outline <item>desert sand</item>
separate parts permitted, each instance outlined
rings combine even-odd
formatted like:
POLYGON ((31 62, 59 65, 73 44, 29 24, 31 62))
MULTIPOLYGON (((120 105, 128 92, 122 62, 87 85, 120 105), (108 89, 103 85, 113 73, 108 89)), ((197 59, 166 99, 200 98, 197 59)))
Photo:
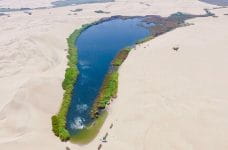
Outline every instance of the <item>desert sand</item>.
POLYGON ((214 8, 215 6, 193 0, 119 0, 115 2, 96 4, 88 4, 58 8, 32 11, 32 16, 22 12, 10 12, 10 17, 4 16, 0 17, 0 91, 1 95, 0 108, 0 149, 11 150, 63 150, 68 146, 73 150, 95 150, 101 142, 100 139, 108 132, 107 143, 103 143, 102 149, 113 150, 149 150, 153 149, 160 150, 204 150, 228 150, 228 123, 227 114, 228 96, 227 92, 228 86, 228 70, 226 66, 228 62, 227 42, 228 36, 227 28, 228 24, 227 8, 212 10, 218 17, 197 18, 187 21, 195 25, 179 28, 158 37, 146 43, 139 45, 131 53, 120 69, 120 78, 118 96, 109 108, 109 115, 97 138, 89 144, 82 146, 60 142, 58 138, 54 136, 51 130, 51 116, 58 111, 63 93, 61 86, 67 61, 66 56, 67 43, 66 39, 72 31, 83 24, 92 22, 106 16, 119 15, 143 15, 154 14, 167 16, 178 11, 195 14, 204 14, 204 8, 214 8), (112 12, 109 14, 96 14, 94 10, 102 10, 112 12), (70 11, 78 8, 83 8, 81 12, 74 13, 70 11), (177 45, 181 48, 177 52, 171 49, 177 45), (113 122, 113 129, 109 128, 113 122))
POLYGON ((49 7, 53 5, 50 3, 56 1, 54 0, 1 0, 0 3, 0 8, 12 8, 10 9, 15 8, 32 8, 45 7, 49 7))

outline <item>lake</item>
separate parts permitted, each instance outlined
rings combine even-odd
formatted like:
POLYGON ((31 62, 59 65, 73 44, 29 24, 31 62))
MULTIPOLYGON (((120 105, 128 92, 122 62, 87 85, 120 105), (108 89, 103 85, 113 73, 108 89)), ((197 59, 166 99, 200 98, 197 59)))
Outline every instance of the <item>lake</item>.
POLYGON ((74 86, 71 103, 68 111, 67 118, 66 127, 74 141, 84 138, 87 141, 82 143, 90 142, 86 139, 94 139, 90 136, 89 138, 85 137, 90 134, 95 137, 106 117, 102 117, 99 122, 93 120, 91 113, 94 103, 99 93, 106 75, 113 69, 112 62, 118 53, 124 48, 133 46, 137 43, 143 42, 150 38, 146 37, 155 37, 177 28, 190 25, 185 23, 185 20, 197 17, 206 17, 215 15, 208 10, 205 10, 205 14, 201 15, 196 15, 186 14, 179 12, 172 14, 168 17, 163 17, 155 15, 139 16, 113 16, 109 18, 103 18, 96 23, 84 30, 79 36, 75 42, 75 45, 78 50, 78 62, 77 66, 80 73, 74 86))
POLYGON ((55 6, 53 7, 60 7, 65 6, 78 4, 93 3, 107 2, 111 2, 115 0, 60 0, 58 1, 52 2, 51 4, 55 6))
POLYGON ((150 31, 148 30, 148 26, 153 26, 153 24, 149 24, 142 22, 142 18, 122 19, 117 18, 94 25, 82 32, 75 43, 78 49, 78 68, 80 73, 77 81, 75 85, 72 99, 70 108, 69 109, 67 117, 67 128, 73 136, 76 132, 82 129, 92 121, 90 114, 92 106, 98 94, 104 80, 105 76, 110 69, 111 63, 120 50, 126 47, 134 45, 137 41, 146 37, 150 35, 150 31))

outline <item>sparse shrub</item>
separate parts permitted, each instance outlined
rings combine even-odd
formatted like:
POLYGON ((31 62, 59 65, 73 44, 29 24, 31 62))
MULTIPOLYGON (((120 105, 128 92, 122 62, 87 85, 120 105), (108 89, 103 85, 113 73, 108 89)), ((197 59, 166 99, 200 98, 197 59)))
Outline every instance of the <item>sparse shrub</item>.
POLYGON ((57 137, 59 135, 58 128, 58 118, 55 114, 53 117, 52 115, 52 130, 55 134, 57 137))

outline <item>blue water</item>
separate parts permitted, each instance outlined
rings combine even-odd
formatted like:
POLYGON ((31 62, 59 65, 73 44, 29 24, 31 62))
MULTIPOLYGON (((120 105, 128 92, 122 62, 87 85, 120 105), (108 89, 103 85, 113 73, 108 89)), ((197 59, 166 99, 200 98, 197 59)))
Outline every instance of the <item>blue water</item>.
POLYGON ((51 3, 51 4, 55 6, 53 7, 59 7, 71 5, 78 4, 93 3, 107 2, 111 2, 115 0, 59 0, 51 3))
POLYGON ((204 2, 215 5, 222 6, 228 6, 228 0, 199 0, 203 2, 204 2))
POLYGON ((129 19, 125 20, 120 19, 116 19, 108 21, 95 25, 94 25, 87 29, 81 34, 76 42, 78 49, 78 68, 80 72, 77 82, 74 88, 73 98, 69 110, 67 117, 67 128, 72 135, 81 129, 87 124, 91 122, 90 114, 91 108, 98 93, 103 81, 106 74, 109 70, 112 61, 119 51, 123 48, 134 45, 135 42, 146 37, 150 35, 150 33, 148 29, 144 27, 146 25, 138 18, 133 19, 129 19))

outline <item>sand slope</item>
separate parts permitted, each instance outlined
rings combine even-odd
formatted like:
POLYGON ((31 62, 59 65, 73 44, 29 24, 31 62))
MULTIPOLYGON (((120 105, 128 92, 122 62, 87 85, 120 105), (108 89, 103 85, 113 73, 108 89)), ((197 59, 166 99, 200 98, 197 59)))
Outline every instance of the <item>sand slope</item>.
POLYGON ((76 28, 83 24, 91 22, 105 16, 120 15, 136 15, 159 14, 165 16, 178 11, 196 14, 204 13, 203 9, 215 7, 193 0, 155 0, 149 1, 131 0, 127 1, 119 0, 117 2, 101 4, 90 4, 61 8, 33 11, 31 16, 22 12, 11 13, 9 17, 0 17, 0 88, 1 97, 0 106, 0 148, 10 150, 22 149, 35 150, 63 150, 67 145, 74 149, 90 150, 97 148, 101 138, 107 131, 109 132, 108 143, 104 144, 103 149, 134 149, 138 150, 163 149, 227 149, 227 129, 226 108, 227 70, 225 66, 227 62, 226 41, 228 33, 226 31, 228 20, 224 13, 228 13, 228 9, 221 9, 214 11, 219 17, 200 18, 192 20, 196 25, 178 29, 163 35, 150 42, 137 47, 136 51, 132 52, 120 71, 120 85, 118 97, 111 107, 108 119, 98 136, 92 143, 83 147, 66 143, 62 143, 51 132, 50 116, 57 112, 61 102, 62 94, 61 84, 66 66, 66 37, 76 28), (112 12, 110 14, 97 14, 93 12, 99 9, 112 12), (83 7, 83 11, 75 14, 69 10, 83 7), (171 49, 176 45, 180 45, 180 51, 175 52, 171 49), (113 129, 109 130, 110 123, 114 123, 113 129))
POLYGON ((44 7, 48 7, 52 6, 51 3, 51 2, 55 2, 57 0, 0 0, 0 8, 33 8, 44 7))

